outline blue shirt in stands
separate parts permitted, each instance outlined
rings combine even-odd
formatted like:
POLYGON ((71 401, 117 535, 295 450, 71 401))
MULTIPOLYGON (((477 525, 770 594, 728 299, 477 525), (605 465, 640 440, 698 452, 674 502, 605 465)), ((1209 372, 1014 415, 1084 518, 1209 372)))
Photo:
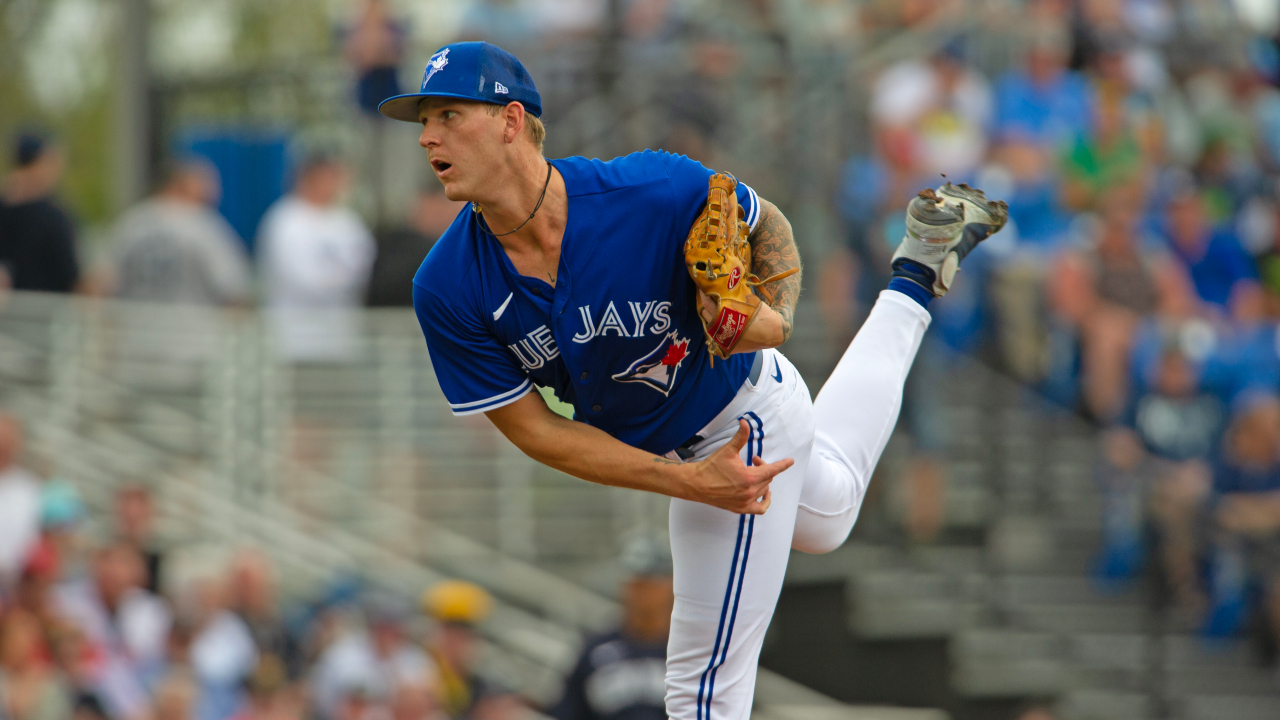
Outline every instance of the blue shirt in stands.
POLYGON ((1262 493, 1280 491, 1280 461, 1267 468, 1247 468, 1228 462, 1223 462, 1216 465, 1214 472, 1214 491, 1219 494, 1242 493, 1262 493))
POLYGON ((1190 254, 1171 242, 1170 246, 1177 257, 1182 260, 1188 270, 1200 298, 1209 303, 1225 306, 1228 302, 1233 284, 1242 279, 1254 279, 1258 276, 1254 261, 1242 247, 1233 233, 1227 230, 1218 230, 1211 234, 1205 246, 1198 256, 1190 254))
MULTIPOLYGON (((483 230, 470 207, 462 211, 425 259, 414 280, 414 303, 438 381, 455 415, 490 411, 520 399, 536 385, 551 388, 561 400, 575 406, 575 419, 602 429, 630 445, 661 455, 682 445, 730 402, 750 372, 752 354, 739 354, 711 365, 697 308, 695 289, 685 269, 682 250, 685 237, 705 202, 711 171, 688 157, 647 150, 606 162, 575 157, 550 161, 564 178, 569 203, 555 287, 543 279, 519 275, 497 239, 483 230)), ((761 207, 755 192, 740 182, 736 192, 748 224, 754 229, 761 207)))
POLYGON ((1007 73, 998 80, 995 87, 996 101, 995 116, 996 134, 1003 138, 1017 138, 1060 149, 1080 136, 1088 134, 1092 126, 1095 100, 1093 91, 1084 76, 1072 71, 1064 71, 1045 85, 1037 84, 1025 71, 1018 70, 1007 73))
POLYGON ((1273 393, 1280 385, 1280 325, 1270 324, 1260 324, 1228 328, 1219 338, 1214 352, 1205 360, 1204 367, 1203 384, 1229 404, 1245 392, 1256 390, 1273 393))

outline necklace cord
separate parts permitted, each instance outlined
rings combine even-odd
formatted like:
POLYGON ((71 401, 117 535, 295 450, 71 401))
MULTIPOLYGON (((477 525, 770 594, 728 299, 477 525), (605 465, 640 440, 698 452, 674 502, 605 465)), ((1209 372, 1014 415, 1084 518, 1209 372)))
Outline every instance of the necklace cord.
POLYGON ((512 234, 523 228, 527 223, 533 219, 543 203, 548 187, 553 165, 547 160, 547 173, 542 192, 533 210, 526 220, 514 229, 510 231, 502 233, 493 233, 483 215, 478 204, 473 202, 473 210, 480 214, 480 226, 482 230, 494 237, 500 237, 512 234))

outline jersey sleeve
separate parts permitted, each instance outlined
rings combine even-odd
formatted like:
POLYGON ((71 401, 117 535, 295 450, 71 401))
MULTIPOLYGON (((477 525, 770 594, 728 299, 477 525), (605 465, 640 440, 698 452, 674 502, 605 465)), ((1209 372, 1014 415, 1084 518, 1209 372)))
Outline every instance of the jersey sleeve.
POLYGON ((428 346, 430 356, 437 379, 454 415, 466 415, 494 410, 518 400, 531 391, 532 383, 528 375, 515 361, 510 351, 502 345, 481 322, 467 317, 453 304, 446 302, 434 293, 415 282, 413 289, 414 307, 428 346))
MULTIPOLYGON (((681 211, 690 216, 690 225, 707 197, 708 185, 707 180, 714 172, 700 163, 685 156, 665 153, 664 160, 675 191, 681 211)), ((751 231, 755 230, 760 219, 760 200, 755 191, 744 182, 739 181, 736 190, 738 201, 744 212, 745 219, 751 231)))

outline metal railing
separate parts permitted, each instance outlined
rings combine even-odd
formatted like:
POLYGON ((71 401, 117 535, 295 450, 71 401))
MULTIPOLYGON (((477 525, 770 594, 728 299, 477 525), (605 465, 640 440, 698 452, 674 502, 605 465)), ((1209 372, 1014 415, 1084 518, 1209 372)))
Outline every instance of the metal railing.
POLYGON ((50 437, 36 436, 36 446, 59 473, 57 442, 74 435, 125 431, 151 450, 151 463, 161 470, 190 464, 205 471, 204 490, 226 501, 252 506, 275 504, 318 522, 384 535, 393 543, 400 530, 386 520, 381 504, 448 529, 514 557, 553 562, 569 550, 574 560, 606 560, 618 554, 617 538, 631 530, 662 531, 666 507, 639 493, 587 484, 539 466, 517 450, 482 417, 452 418, 433 376, 425 346, 411 310, 377 310, 364 315, 363 357, 347 363, 291 365, 277 358, 270 324, 258 312, 161 307, 122 302, 14 293, 0 312, 0 372, 8 391, 26 389, 42 399, 34 414, 50 437), (600 537, 591 543, 554 542, 565 533, 600 537))
MULTIPOLYGON (((659 530, 665 523, 665 504, 652 496, 591 485, 539 468, 512 447, 485 421, 455 421, 442 400, 411 312, 379 311, 366 315, 366 353, 361 361, 321 367, 293 367, 279 361, 262 314, 248 311, 207 311, 38 294, 12 293, 0 300, 0 404, 26 419, 37 469, 74 481, 92 507, 107 509, 119 484, 144 481, 155 489, 163 536, 175 546, 258 547, 274 558, 286 593, 306 593, 344 573, 412 595, 448 576, 473 580, 494 592, 499 604, 485 625, 484 671, 538 703, 553 701, 584 634, 602 631, 615 621, 619 607, 604 595, 541 569, 528 560, 547 560, 540 539, 572 534, 576 562, 608 564, 627 529, 659 530), (604 532, 572 527, 565 517, 591 517, 604 532), (539 502, 567 506, 569 514, 539 511, 539 502), (309 432, 324 435, 320 442, 299 438, 309 432)), ((832 718, 880 717, 852 709, 763 670, 756 699, 768 717, 787 717, 819 706, 832 718)), ((597 585, 613 586, 618 577, 596 572, 597 585)))

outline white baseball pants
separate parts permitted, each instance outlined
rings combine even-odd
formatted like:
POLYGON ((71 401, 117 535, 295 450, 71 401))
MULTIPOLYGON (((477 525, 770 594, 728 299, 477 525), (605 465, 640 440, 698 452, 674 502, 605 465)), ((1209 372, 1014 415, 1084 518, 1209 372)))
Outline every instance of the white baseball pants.
POLYGON ((772 504, 764 515, 739 515, 699 503, 673 499, 670 508, 670 530, 674 568, 675 602, 667 657, 666 710, 671 720, 742 720, 750 716, 760 650, 782 586, 791 548, 819 554, 839 548, 852 529, 876 464, 896 424, 906 378, 931 317, 925 309, 902 293, 886 289, 814 402, 798 372, 780 352, 767 350, 756 385, 747 381, 731 403, 697 435, 707 439, 692 447, 695 462, 712 453, 738 432, 738 418, 745 418, 752 429, 743 460, 759 455, 768 462, 793 457, 795 465, 772 480, 772 504))

